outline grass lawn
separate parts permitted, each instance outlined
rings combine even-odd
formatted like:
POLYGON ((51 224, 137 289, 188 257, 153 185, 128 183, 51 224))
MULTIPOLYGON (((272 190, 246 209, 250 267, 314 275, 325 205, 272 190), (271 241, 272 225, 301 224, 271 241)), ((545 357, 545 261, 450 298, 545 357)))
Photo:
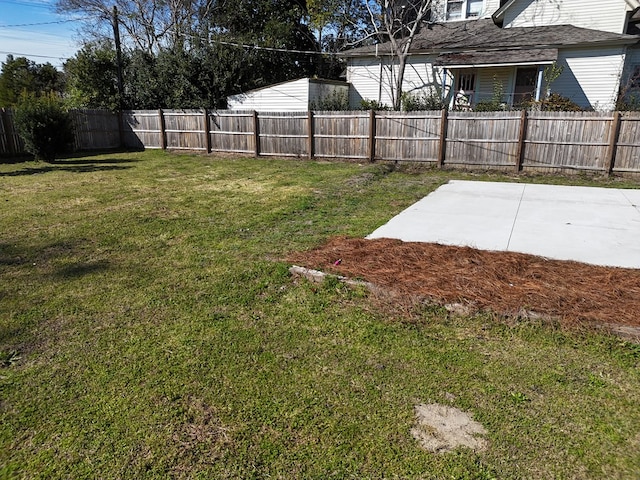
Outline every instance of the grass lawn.
MULTIPOLYGON (((149 151, 81 157, 51 165, 31 162, 0 166, 0 478, 394 478, 421 479, 560 478, 638 478, 640 467, 640 347, 617 338, 480 315, 466 318, 427 306, 409 321, 382 311, 361 291, 330 282, 320 285, 290 277, 285 257, 292 252, 308 249, 335 235, 363 236, 450 178, 487 178, 448 171, 391 170, 383 166, 266 159, 227 159, 149 151), (437 402, 467 411, 487 429, 488 449, 478 452, 462 448, 438 455, 422 450, 411 434, 416 404, 437 402)), ((634 186, 617 180, 526 178, 527 181, 600 185, 634 186)))

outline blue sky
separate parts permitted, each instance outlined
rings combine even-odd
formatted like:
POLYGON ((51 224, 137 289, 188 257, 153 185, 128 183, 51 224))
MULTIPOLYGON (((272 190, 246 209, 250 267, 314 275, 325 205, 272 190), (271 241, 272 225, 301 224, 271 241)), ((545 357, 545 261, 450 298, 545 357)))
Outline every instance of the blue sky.
POLYGON ((24 56, 40 64, 49 63, 60 69, 65 59, 74 56, 80 47, 76 31, 79 25, 78 21, 69 21, 72 17, 54 14, 53 2, 49 0, 0 0, 0 62, 5 62, 8 53, 15 57, 24 56))

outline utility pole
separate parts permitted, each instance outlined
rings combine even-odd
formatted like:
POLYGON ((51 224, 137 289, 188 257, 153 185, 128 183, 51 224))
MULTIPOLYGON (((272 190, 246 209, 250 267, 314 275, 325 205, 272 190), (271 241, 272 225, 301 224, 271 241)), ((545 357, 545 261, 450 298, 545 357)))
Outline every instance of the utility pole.
POLYGON ((114 37, 116 52, 117 74, 118 102, 118 116, 119 138, 120 148, 124 147, 124 133, 123 114, 122 114, 124 99, 123 76, 122 59, 117 8, 114 4, 113 11, 113 19, 112 24, 114 32, 114 37))
POLYGON ((119 25, 117 8, 115 5, 113 8, 113 19, 112 23, 114 34, 116 52, 117 74, 118 100, 118 107, 121 111, 123 106, 124 93, 123 82, 122 59, 121 47, 119 29, 119 25))

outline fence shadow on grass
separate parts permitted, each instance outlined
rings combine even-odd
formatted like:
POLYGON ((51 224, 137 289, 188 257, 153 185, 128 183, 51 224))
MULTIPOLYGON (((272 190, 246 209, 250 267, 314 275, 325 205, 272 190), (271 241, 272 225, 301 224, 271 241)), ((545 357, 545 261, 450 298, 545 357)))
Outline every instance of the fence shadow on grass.
POLYGON ((55 276, 65 279, 79 278, 89 274, 95 273, 106 270, 111 266, 107 261, 97 261, 95 262, 88 262, 82 263, 82 262, 66 266, 56 271, 55 276))
POLYGON ((85 261, 79 261, 56 267, 55 264, 61 256, 67 256, 76 252, 82 243, 81 241, 62 241, 31 247, 9 242, 0 242, 0 267, 18 267, 32 264, 33 266, 40 265, 53 265, 54 268, 52 273, 54 277, 67 279, 78 278, 90 274, 106 270, 112 267, 108 261, 102 260, 83 262, 85 261))
POLYGON ((44 164, 40 167, 26 167, 20 170, 8 172, 0 172, 0 177, 8 177, 32 175, 53 172, 90 173, 94 172, 120 170, 126 170, 133 167, 119 164, 135 163, 138 160, 122 159, 97 159, 92 161, 80 160, 64 161, 58 161, 48 164, 44 164))

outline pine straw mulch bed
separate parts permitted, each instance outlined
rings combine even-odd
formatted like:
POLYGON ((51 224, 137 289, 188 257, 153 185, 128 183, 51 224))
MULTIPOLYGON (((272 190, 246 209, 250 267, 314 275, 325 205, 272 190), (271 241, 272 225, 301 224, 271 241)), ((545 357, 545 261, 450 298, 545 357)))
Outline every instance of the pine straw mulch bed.
POLYGON ((374 285, 376 291, 386 292, 387 302, 391 297, 395 303, 415 304, 421 302, 463 306, 463 311, 472 312, 488 311, 509 317, 539 317, 559 321, 562 326, 603 326, 632 337, 640 338, 640 270, 596 266, 570 261, 559 261, 521 253, 486 251, 471 248, 385 239, 370 240, 355 238, 338 237, 315 249, 291 255, 287 260, 300 266, 355 279, 360 279, 374 285))

